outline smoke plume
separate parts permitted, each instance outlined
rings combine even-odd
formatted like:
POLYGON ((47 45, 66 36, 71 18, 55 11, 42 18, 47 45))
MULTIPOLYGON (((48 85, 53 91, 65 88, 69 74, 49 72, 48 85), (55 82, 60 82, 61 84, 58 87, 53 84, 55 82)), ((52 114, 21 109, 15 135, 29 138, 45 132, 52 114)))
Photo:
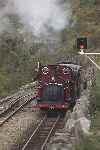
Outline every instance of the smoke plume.
MULTIPOLYGON (((13 0, 16 11, 16 12, 19 16, 23 24, 24 23, 29 28, 31 29, 34 34, 34 35, 39 36, 42 34, 46 34, 50 32, 57 32, 65 28, 66 25, 69 25, 70 15, 71 17, 71 12, 69 8, 67 8, 66 7, 64 2, 57 0, 13 0)), ((67 6, 69 7, 69 5, 67 6)))
POLYGON ((68 26, 71 18, 71 12, 70 5, 68 4, 63 0, 0 0, 0 32, 2 32, 11 26, 9 18, 9 17, 6 16, 10 14, 15 14, 18 16, 19 16, 20 21, 25 27, 26 28, 32 32, 34 36, 39 37, 41 37, 45 35, 47 36, 52 34, 57 33, 62 30, 67 26, 68 26))
POLYGON ((3 32, 8 31, 9 31, 9 32, 13 30, 13 25, 12 27, 11 21, 9 17, 9 15, 14 15, 15 13, 15 8, 12 6, 14 6, 12 2, 12 0, 0 0, 0 36, 3 32))

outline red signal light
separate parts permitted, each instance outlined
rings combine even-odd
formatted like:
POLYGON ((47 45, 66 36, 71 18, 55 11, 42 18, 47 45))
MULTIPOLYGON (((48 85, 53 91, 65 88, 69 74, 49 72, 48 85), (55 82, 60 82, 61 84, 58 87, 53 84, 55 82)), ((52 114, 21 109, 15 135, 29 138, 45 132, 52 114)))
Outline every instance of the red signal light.
POLYGON ((87 38, 85 37, 81 37, 83 38, 77 38, 77 48, 80 49, 87 49, 87 38))
POLYGON ((80 49, 84 49, 84 45, 80 45, 80 49))

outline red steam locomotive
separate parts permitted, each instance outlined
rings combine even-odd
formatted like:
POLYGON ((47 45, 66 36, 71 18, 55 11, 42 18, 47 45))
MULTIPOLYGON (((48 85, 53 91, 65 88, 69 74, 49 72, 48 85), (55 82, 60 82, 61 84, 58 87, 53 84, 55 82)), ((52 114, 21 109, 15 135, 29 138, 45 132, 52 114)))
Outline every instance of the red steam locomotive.
POLYGON ((38 88, 37 103, 34 107, 37 108, 39 108, 43 110, 53 109, 58 110, 64 110, 64 111, 68 110, 69 107, 73 107, 75 105, 77 98, 79 98, 81 90, 81 66, 70 63, 59 63, 55 65, 47 65, 45 66, 39 65, 38 69, 38 73, 37 78, 39 84, 38 88))

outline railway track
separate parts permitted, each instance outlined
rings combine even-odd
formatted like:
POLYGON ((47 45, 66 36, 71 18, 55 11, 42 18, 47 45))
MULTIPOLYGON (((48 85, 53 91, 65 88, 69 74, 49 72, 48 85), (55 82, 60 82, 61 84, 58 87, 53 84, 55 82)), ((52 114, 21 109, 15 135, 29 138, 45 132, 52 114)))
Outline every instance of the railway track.
POLYGON ((45 150, 46 145, 49 140, 51 136, 53 136, 56 130, 59 129, 63 128, 64 126, 64 118, 61 117, 61 115, 59 115, 56 117, 48 117, 46 114, 44 117, 37 126, 36 128, 28 139, 24 145, 21 150, 45 150))
MULTIPOLYGON (((29 95, 27 94, 32 92, 31 91, 30 89, 32 88, 28 89, 26 90, 28 91, 24 90, 26 91, 23 90, 19 91, 16 93, 10 96, 8 96, 4 98, 0 99, 0 116, 3 116, 1 115, 10 109, 8 108, 14 107, 14 104, 15 106, 18 102, 19 101, 20 102, 22 98, 23 100, 23 97, 29 95)), ((34 89, 38 86, 34 84, 34 86, 33 84, 34 89)))
POLYGON ((5 98, 0 99, 0 105, 4 104, 3 103, 8 101, 14 98, 14 96, 10 96, 5 98))
MULTIPOLYGON (((27 91, 25 89, 25 91, 23 90, 16 93, 12 95, 2 99, 0 99, 0 127, 6 122, 14 115, 22 108, 34 99, 35 99, 35 96, 32 95, 36 95, 36 91, 34 89, 34 93, 31 89, 30 87, 27 91)), ((36 86, 36 84, 33 84, 33 82, 31 86, 35 88, 36 86)))
POLYGON ((8 112, 11 108, 17 105, 19 101, 20 102, 24 97, 25 96, 19 96, 18 98, 13 98, 6 100, 8 101, 1 102, 3 103, 2 108, 2 110, 0 112, 0 117, 3 117, 1 116, 8 112))
POLYGON ((3 106, 6 105, 6 103, 8 103, 15 100, 15 99, 19 98, 23 96, 21 92, 21 91, 18 92, 10 96, 8 96, 4 98, 0 99, 0 106, 1 108, 3 104, 3 106))
POLYGON ((11 106, 0 114, 0 127, 5 123, 14 115, 22 108, 34 99, 36 97, 32 98, 32 96, 28 95, 21 97, 17 99, 16 100, 11 106), (23 101, 21 105, 17 104, 19 105, 15 105, 17 106, 15 107, 14 108, 15 104, 19 103, 20 100, 23 100, 23 101), (22 99, 26 99, 24 100, 22 99))

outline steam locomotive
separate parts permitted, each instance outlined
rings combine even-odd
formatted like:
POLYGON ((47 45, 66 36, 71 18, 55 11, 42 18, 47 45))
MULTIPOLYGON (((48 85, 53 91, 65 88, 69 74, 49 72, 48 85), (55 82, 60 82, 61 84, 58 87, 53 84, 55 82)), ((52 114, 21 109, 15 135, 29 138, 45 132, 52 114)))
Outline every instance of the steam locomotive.
POLYGON ((70 62, 69 63, 63 62, 52 65, 43 65, 39 64, 38 67, 38 71, 37 78, 39 86, 38 85, 37 103, 38 104, 34 105, 35 108, 39 108, 42 110, 57 110, 66 111, 70 108, 73 108, 75 104, 77 99, 80 97, 81 91, 81 81, 82 67, 79 65, 74 64, 70 62))

